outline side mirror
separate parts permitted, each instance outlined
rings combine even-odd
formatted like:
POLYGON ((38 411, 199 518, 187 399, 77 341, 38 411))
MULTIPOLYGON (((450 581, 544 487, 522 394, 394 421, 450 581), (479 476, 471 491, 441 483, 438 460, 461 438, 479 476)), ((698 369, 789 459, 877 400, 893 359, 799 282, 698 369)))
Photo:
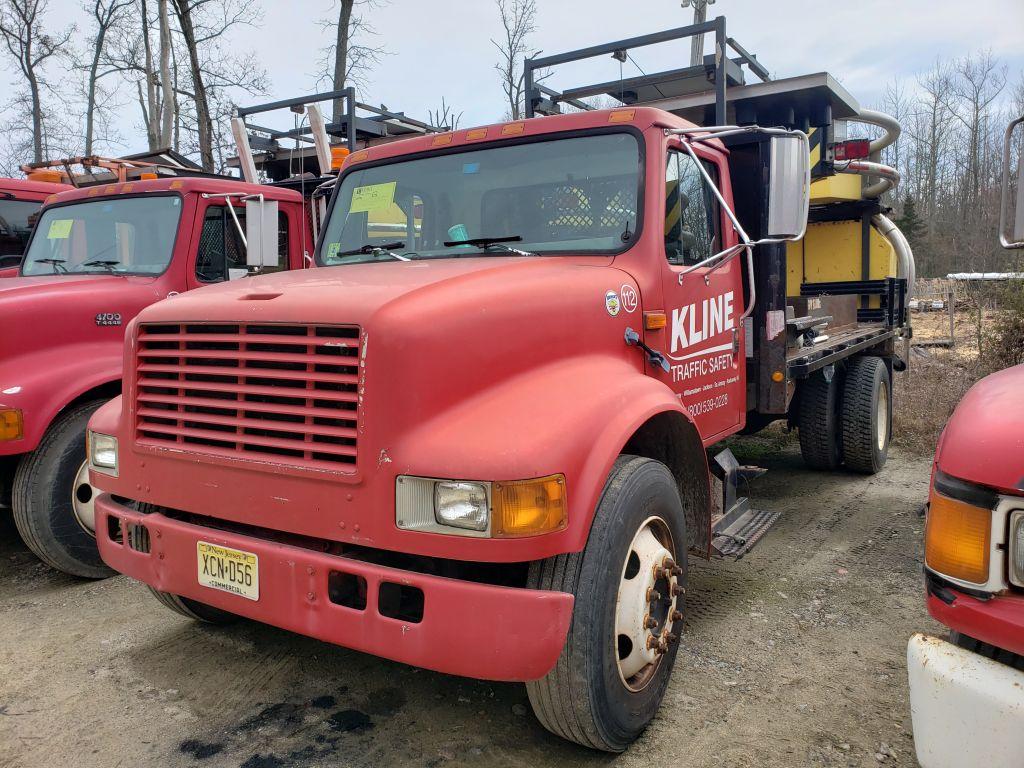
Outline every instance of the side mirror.
POLYGON ((1000 203, 1000 219, 999 236, 1001 244, 1004 248, 1024 248, 1024 154, 1018 152, 1017 168, 1015 174, 1011 168, 1011 149, 1013 145, 1024 146, 1024 115, 1011 122, 1007 128, 1004 139, 1002 183, 1000 203), (1015 202, 1008 206, 1010 198, 1015 202), (1009 214, 1009 228, 1007 224, 1007 214, 1009 214))
POLYGON ((808 216, 810 188, 810 162, 807 140, 801 135, 777 135, 771 137, 770 156, 770 174, 768 196, 768 229, 766 236, 773 239, 798 240, 804 236, 808 216))
POLYGON ((262 199, 248 199, 246 203, 246 237, 247 249, 246 264, 251 267, 276 267, 280 265, 280 256, 278 248, 278 202, 262 199))

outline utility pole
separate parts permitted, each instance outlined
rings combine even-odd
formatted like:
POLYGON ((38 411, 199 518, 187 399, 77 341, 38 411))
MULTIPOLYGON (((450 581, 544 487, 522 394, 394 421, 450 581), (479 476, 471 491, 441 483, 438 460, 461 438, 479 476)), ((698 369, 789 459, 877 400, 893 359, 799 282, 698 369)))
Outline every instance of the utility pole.
MULTIPOLYGON (((693 7, 693 25, 700 24, 706 22, 707 6, 714 4, 715 0, 681 0, 681 8, 693 7)), ((697 66, 703 64, 704 35, 700 34, 691 38, 691 66, 697 66)))

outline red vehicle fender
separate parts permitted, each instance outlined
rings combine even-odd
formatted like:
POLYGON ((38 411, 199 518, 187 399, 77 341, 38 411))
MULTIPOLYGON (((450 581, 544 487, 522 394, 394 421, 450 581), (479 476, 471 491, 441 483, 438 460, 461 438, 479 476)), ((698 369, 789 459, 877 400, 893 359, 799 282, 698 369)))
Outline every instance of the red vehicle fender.
POLYGON ((4 388, 0 393, 0 407, 17 408, 24 413, 25 434, 21 439, 0 443, 1 454, 21 454, 35 449, 43 435, 61 411, 74 401, 93 390, 97 390, 96 397, 103 398, 119 390, 122 370, 122 351, 120 346, 102 342, 80 344, 70 347, 45 348, 20 358, 18 367, 14 374, 4 381, 4 388))
MULTIPOLYGON (((616 356, 595 354, 562 359, 502 381, 407 432, 389 454, 397 473, 470 480, 519 480, 564 472, 569 505, 569 522, 566 531, 534 538, 535 548, 521 553, 528 560, 581 549, 586 545, 593 516, 610 469, 621 452, 634 452, 666 462, 679 480, 689 519, 706 519, 709 485, 706 455, 696 428, 671 390, 660 381, 642 374, 638 365, 633 365, 616 356)), ((699 532, 690 531, 691 543, 699 532)))

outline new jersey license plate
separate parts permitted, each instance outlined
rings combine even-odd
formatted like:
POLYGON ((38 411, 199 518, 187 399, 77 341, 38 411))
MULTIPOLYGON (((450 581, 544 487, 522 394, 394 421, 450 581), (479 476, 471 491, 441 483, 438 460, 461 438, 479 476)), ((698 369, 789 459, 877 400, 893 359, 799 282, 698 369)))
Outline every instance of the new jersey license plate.
POLYGON ((256 554, 199 541, 197 545, 197 557, 198 581, 200 585, 234 594, 256 602, 259 598, 258 556, 256 554))

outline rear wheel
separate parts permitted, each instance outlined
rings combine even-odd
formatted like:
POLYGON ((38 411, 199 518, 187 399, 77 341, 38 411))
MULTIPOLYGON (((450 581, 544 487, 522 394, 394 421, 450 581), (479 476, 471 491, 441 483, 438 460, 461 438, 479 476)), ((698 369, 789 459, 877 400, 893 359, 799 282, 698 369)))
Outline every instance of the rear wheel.
POLYGON ((842 439, 844 460, 847 467, 854 471, 873 474, 881 470, 886 461, 891 434, 891 418, 892 412, 890 375, 882 358, 866 356, 852 359, 847 368, 843 391, 842 414, 842 439))
POLYGON ((805 462, 811 469, 834 470, 840 466, 843 456, 842 435, 840 413, 839 377, 836 371, 828 380, 822 371, 817 371, 801 383, 797 412, 797 424, 801 453, 805 462))
POLYGON ((147 585, 153 596, 164 606, 181 615, 197 621, 214 624, 225 624, 236 620, 237 616, 221 609, 186 598, 169 593, 160 591, 147 585))
POLYGON ((14 519, 19 532, 28 547, 45 563, 66 573, 87 578, 104 578, 114 573, 100 558, 94 532, 94 506, 95 489, 89 484, 85 440, 88 419, 103 401, 97 400, 71 408, 54 422, 34 451, 22 458, 15 473, 12 491, 12 506, 14 519))
POLYGON ((527 683, 528 695, 537 718, 550 732, 585 746, 620 753, 646 728, 658 709, 667 686, 678 649, 686 582, 686 543, 685 518, 675 479, 664 464, 633 455, 618 458, 604 488, 585 549, 531 564, 529 580, 531 587, 572 593, 575 598, 572 621, 566 642, 556 666, 542 679, 527 683))

